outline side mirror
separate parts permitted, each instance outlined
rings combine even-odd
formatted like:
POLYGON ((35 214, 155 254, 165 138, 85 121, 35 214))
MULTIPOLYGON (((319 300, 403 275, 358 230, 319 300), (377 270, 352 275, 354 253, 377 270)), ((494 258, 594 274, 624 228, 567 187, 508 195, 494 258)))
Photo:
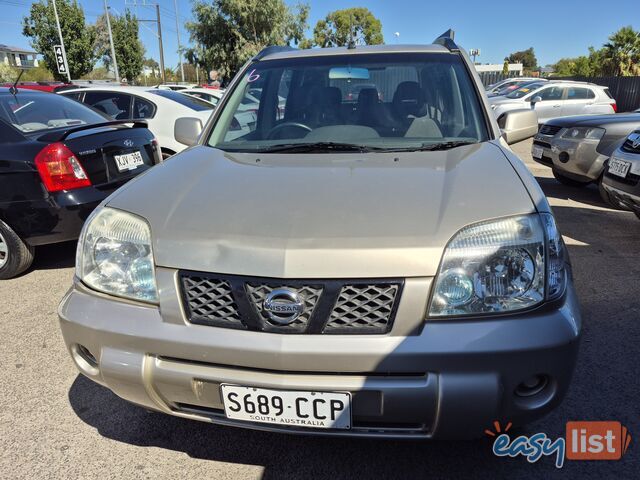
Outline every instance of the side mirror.
POLYGON ((174 138, 179 142, 186 145, 191 146, 196 144, 203 127, 200 119, 191 117, 184 117, 176 120, 174 127, 174 138))
POLYGON ((507 144, 512 144, 534 136, 538 130, 538 120, 537 115, 533 110, 527 109, 509 111, 499 117, 498 122, 501 129, 503 137, 507 144))
POLYGON ((542 101, 542 98, 539 96, 534 96, 530 101, 530 102, 532 105, 541 101, 542 101))

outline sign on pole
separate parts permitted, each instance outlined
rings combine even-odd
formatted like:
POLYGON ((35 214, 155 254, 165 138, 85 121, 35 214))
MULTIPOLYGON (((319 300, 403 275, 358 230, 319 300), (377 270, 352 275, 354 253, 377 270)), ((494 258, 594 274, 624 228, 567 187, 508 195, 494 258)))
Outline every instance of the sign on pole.
POLYGON ((56 59, 58 72, 59 74, 63 75, 67 74, 66 61, 63 49, 61 45, 54 45, 54 51, 56 59))

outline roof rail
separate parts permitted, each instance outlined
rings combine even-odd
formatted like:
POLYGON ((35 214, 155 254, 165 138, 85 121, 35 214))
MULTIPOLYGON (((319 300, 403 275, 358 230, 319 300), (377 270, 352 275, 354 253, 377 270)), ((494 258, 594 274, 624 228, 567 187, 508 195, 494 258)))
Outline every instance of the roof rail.
POLYGON ((253 61, 257 61, 268 55, 276 53, 297 50, 290 46, 267 46, 261 50, 258 54, 253 57, 253 61))
POLYGON ((452 52, 456 51, 460 51, 460 48, 454 41, 455 32, 451 29, 450 28, 433 41, 434 44, 438 44, 443 46, 452 52))

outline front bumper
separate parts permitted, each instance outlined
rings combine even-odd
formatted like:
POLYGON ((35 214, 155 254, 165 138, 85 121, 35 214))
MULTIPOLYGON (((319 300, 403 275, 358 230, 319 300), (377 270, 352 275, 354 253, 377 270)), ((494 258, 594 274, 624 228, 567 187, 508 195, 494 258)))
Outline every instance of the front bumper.
POLYGON ((541 158, 533 157, 534 161, 553 168, 564 175, 577 181, 591 182, 597 180, 601 175, 608 157, 599 153, 597 149, 599 142, 588 140, 572 140, 560 138, 561 132, 553 136, 538 134, 534 137, 532 152, 534 147, 541 147, 543 152, 541 158))
MULTIPOLYGON (((59 308, 60 325, 67 346, 80 372, 132 403, 178 416, 222 424, 292 433, 405 438, 459 438, 479 436, 496 418, 522 424, 544 415, 559 404, 567 391, 576 359, 581 326, 578 303, 571 283, 563 301, 515 316, 458 321, 429 321, 421 328, 408 335, 288 335, 218 328, 186 323, 175 292, 160 292, 160 308, 118 300, 92 291, 77 283, 66 295, 59 308), (223 383, 277 389, 309 391, 347 391, 352 393, 352 429, 347 431, 322 430, 300 427, 281 427, 226 419, 218 387, 223 383), (537 395, 522 398, 513 394, 519 384, 534 375, 547 375, 548 385, 537 395), (87 350, 96 360, 87 362, 87 350)), ((416 314, 402 302, 416 302, 410 295, 412 279, 407 279, 407 287, 398 311, 416 314)), ((171 272, 160 273, 165 279, 171 272)))

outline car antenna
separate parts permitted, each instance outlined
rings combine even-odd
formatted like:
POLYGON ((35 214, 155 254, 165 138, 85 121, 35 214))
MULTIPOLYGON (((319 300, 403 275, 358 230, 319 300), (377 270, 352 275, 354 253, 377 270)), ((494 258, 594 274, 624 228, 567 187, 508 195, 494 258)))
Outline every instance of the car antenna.
POLYGON ((23 69, 21 69, 19 74, 13 85, 10 87, 9 92, 10 93, 15 96, 18 92, 17 85, 19 83, 20 79, 23 74, 25 70, 23 69))

